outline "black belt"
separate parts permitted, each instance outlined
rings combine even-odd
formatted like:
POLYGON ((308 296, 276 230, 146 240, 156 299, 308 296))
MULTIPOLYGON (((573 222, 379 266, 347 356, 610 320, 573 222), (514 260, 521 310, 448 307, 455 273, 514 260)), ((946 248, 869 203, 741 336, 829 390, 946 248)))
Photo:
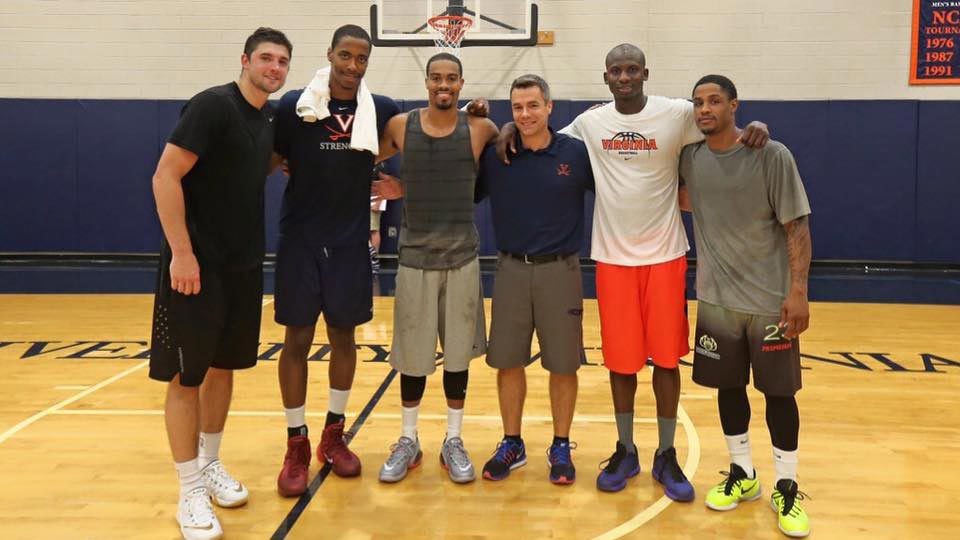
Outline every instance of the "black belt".
POLYGON ((574 254, 553 254, 531 255, 518 254, 506 252, 501 252, 503 255, 520 260, 527 264, 533 264, 533 265, 553 262, 565 259, 574 254))

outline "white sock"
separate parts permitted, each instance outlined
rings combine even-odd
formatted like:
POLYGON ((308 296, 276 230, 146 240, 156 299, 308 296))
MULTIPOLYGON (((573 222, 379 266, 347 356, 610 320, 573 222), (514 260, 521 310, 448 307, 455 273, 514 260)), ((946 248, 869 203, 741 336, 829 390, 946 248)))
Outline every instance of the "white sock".
POLYGON ((731 462, 741 467, 749 478, 755 478, 755 473, 752 458, 748 432, 743 434, 731 436, 724 435, 731 459, 731 462))
POLYGON ((788 479, 796 482, 798 464, 798 450, 790 451, 786 451, 773 447, 773 450, 776 478, 777 483, 782 479, 788 479))
POLYGON ((453 409, 448 406, 448 424, 446 436, 448 440, 455 437, 461 437, 461 432, 464 409, 453 409))
POLYGON ((419 406, 409 407, 402 406, 402 436, 409 438, 415 441, 417 440, 417 419, 419 410, 419 406))
POLYGON ((178 474, 180 485, 180 496, 181 498, 194 489, 205 486, 202 480, 201 468, 199 467, 198 458, 193 459, 185 462, 174 463, 178 474))
POLYGON ((204 468, 212 462, 218 459, 220 446, 223 435, 223 431, 216 433, 209 433, 201 432, 199 435, 198 464, 201 471, 204 468))
POLYGON ((305 416, 305 404, 296 408, 284 408, 285 414, 287 420, 288 428, 295 428, 306 425, 305 416))
POLYGON ((348 399, 350 394, 350 390, 339 390, 330 388, 329 392, 329 411, 335 414, 344 415, 348 399))

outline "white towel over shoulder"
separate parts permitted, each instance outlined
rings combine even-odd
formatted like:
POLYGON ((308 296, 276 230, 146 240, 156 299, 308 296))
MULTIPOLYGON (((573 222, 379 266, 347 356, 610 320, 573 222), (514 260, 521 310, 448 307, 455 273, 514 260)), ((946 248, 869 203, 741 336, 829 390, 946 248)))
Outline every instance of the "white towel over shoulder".
MULTIPOLYGON (((375 155, 379 153, 376 111, 372 95, 362 78, 357 97, 357 106, 350 143, 352 149, 370 151, 375 155)), ((314 77, 304 90, 296 105, 296 114, 306 122, 313 122, 324 119, 330 116, 329 107, 330 96, 329 87, 330 67, 328 66, 317 71, 314 77)))

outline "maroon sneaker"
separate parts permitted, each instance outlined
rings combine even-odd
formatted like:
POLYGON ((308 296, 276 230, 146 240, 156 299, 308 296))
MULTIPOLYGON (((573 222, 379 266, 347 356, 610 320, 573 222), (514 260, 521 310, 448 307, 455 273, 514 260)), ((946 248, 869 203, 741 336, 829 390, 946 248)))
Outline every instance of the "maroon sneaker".
POLYGON ((307 436, 296 436, 288 439, 286 454, 284 458, 283 466, 277 481, 278 491, 283 497, 293 497, 302 495, 307 489, 311 456, 311 445, 307 436))
POLYGON ((361 462, 357 455, 348 449, 346 440, 344 436, 344 420, 327 426, 323 431, 320 443, 317 449, 318 460, 322 460, 332 464, 332 470, 338 477, 353 477, 361 474, 361 462))

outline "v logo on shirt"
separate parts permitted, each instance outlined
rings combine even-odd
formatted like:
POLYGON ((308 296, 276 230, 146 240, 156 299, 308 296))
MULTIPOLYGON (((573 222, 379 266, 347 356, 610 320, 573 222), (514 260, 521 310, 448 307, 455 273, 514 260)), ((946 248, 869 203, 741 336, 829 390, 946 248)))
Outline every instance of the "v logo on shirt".
POLYGON ((330 140, 332 141, 336 141, 342 138, 351 138, 350 129, 354 120, 354 115, 352 114, 347 115, 341 114, 332 114, 331 117, 335 119, 340 128, 340 132, 330 126, 326 126, 331 133, 330 140))

